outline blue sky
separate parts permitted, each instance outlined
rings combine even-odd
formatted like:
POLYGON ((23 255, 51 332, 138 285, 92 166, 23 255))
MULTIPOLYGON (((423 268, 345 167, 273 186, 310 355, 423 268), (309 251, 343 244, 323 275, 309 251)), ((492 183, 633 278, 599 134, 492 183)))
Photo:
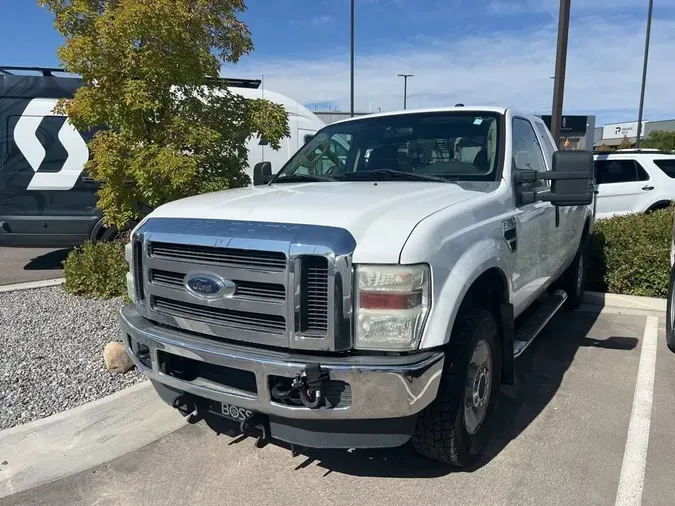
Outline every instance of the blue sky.
MULTIPOLYGON (((457 103, 513 106, 525 111, 550 112, 557 23, 558 0, 356 0, 356 109, 361 110, 393 110, 402 107, 402 82, 397 73, 416 74, 409 82, 408 107, 442 106, 457 103)), ((349 108, 349 0, 250 0, 243 18, 252 32, 256 49, 236 66, 223 68, 224 75, 253 78, 265 74, 265 87, 288 95, 313 108, 349 108)), ((565 113, 597 114, 599 124, 637 119, 647 0, 573 0, 565 102, 565 113)), ((56 49, 62 40, 53 28, 51 16, 32 0, 0 0, 0 64, 57 66, 56 49)), ((652 40, 644 117, 649 120, 675 118, 674 56, 675 52, 675 0, 655 0, 652 40)))

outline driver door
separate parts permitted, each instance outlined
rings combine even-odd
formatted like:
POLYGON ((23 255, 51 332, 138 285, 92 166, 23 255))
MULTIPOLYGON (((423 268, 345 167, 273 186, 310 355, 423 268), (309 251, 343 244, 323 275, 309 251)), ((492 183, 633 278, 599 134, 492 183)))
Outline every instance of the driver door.
MULTIPOLYGON (((515 215, 518 239, 517 244, 515 267, 512 274, 512 284, 514 293, 513 302, 516 316, 543 292, 550 281, 551 275, 551 243, 555 229, 555 208, 551 203, 542 201, 517 206, 515 215)), ((548 170, 533 124, 525 118, 514 117, 512 125, 513 147, 512 172, 523 171, 544 171, 548 170)), ((545 180, 538 181, 524 185, 529 191, 544 191, 549 188, 545 180)))

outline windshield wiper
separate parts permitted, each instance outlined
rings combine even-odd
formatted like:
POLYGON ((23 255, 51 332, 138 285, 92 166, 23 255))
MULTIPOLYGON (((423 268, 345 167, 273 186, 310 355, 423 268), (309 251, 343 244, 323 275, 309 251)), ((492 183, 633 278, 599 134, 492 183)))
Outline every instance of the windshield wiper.
POLYGON ((363 178, 366 179, 370 176, 378 176, 378 179, 388 178, 395 179, 400 179, 412 181, 422 181, 449 182, 441 177, 410 172, 406 172, 392 169, 373 169, 371 170, 367 170, 356 172, 346 173, 346 175, 350 177, 358 175, 359 179, 363 178))
POLYGON ((273 179, 270 183, 300 182, 317 182, 338 181, 338 179, 329 176, 325 176, 306 174, 289 174, 289 175, 280 177, 278 176, 273 179))

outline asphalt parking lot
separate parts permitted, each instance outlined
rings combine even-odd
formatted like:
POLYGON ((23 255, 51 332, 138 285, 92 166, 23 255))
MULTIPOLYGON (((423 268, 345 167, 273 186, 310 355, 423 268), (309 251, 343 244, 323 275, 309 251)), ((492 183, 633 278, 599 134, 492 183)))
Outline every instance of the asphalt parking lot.
POLYGON ((25 282, 36 281, 58 278, 63 276, 62 263, 70 250, 64 249, 32 248, 14 248, 0 247, 0 285, 5 285, 25 282))
POLYGON ((558 314, 519 361, 517 383, 500 394, 496 434, 484 459, 472 470, 458 472, 415 455, 410 448, 372 451, 306 451, 294 457, 288 449, 271 445, 258 450, 251 439, 240 440, 211 432, 204 424, 188 426, 141 449, 96 468, 1 500, 2 505, 47 504, 263 504, 275 505, 322 504, 360 505, 393 504, 590 505, 673 505, 672 466, 675 444, 671 427, 675 416, 675 356, 665 348, 663 315, 632 310, 590 311, 558 314))

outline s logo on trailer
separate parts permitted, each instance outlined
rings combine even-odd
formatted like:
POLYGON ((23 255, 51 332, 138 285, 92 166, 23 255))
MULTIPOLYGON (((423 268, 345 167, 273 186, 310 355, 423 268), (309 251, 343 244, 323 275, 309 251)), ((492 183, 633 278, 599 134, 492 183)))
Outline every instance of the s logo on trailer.
POLYGON ((35 173, 28 185, 27 190, 71 190, 75 185, 89 158, 89 152, 86 142, 67 118, 58 132, 58 139, 66 152, 67 156, 59 172, 39 172, 40 167, 46 156, 46 150, 37 136, 37 130, 45 117, 56 116, 53 111, 58 99, 40 98, 34 98, 29 103, 14 128, 14 140, 17 146, 35 173))

